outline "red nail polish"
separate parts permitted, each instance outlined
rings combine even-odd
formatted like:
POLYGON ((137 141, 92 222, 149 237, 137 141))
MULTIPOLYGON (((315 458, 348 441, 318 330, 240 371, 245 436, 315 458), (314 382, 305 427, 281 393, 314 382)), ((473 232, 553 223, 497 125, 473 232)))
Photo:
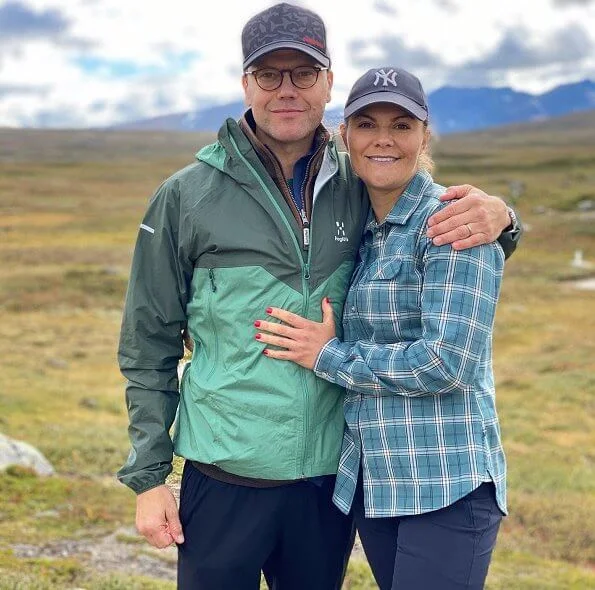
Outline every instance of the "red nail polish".
POLYGON ((272 313, 272 309, 273 308, 269 307, 264 311, 268 314, 271 314, 272 313))
POLYGON ((258 328, 259 326, 260 328, 261 322, 258 320, 254 322, 254 326, 258 328))
POLYGON ((260 334, 256 334, 255 337, 258 341, 259 340, 262 338, 262 335, 260 334))
POLYGON ((330 304, 331 302, 330 298, 328 297, 326 297, 326 303, 330 304))
POLYGON ((266 356, 270 355, 269 354, 268 350, 266 348, 264 351, 263 349, 263 354, 266 356))

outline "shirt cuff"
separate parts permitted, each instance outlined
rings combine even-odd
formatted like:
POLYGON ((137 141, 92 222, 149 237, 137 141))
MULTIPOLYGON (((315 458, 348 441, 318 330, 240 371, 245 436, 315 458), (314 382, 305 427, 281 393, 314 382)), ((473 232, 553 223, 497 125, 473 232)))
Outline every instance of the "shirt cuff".
POLYGON ((336 336, 325 344, 319 353, 313 368, 316 375, 332 383, 338 383, 337 375, 340 367, 345 361, 349 355, 349 346, 339 340, 336 336))

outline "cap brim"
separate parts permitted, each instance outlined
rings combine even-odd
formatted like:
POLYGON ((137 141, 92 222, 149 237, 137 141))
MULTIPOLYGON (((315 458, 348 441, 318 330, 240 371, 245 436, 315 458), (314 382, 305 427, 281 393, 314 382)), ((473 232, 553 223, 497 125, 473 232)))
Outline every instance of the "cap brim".
POLYGON ((306 54, 315 59, 318 63, 324 67, 330 67, 330 59, 317 49, 308 45, 300 43, 296 41, 282 41, 269 44, 259 49, 246 58, 243 63, 243 68, 244 70, 259 58, 273 51, 285 49, 294 49, 306 54))
POLYGON ((415 117, 422 121, 426 121, 428 118, 427 110, 414 101, 404 96, 393 91, 380 91, 362 96, 344 108, 344 118, 346 119, 360 110, 373 104, 380 103, 387 103, 394 104, 401 107, 410 113, 415 117))

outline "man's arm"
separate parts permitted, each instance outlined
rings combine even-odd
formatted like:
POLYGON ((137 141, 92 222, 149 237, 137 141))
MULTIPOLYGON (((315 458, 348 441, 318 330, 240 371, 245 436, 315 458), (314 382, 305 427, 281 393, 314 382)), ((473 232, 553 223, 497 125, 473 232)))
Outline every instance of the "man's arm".
POLYGON ((179 234, 180 207, 176 182, 169 180, 159 189, 153 198, 140 227, 134 255, 123 317, 118 355, 121 372, 127 378, 126 399, 129 417, 129 435, 132 448, 127 461, 118 473, 118 478, 137 493, 137 527, 154 546, 166 546, 167 535, 161 535, 159 531, 178 529, 177 507, 173 518, 171 501, 175 502, 168 489, 163 485, 172 468, 173 448, 170 432, 177 410, 179 400, 177 365, 183 354, 182 331, 186 325, 186 306, 193 265, 186 253, 179 234), (165 520, 169 515, 173 520, 165 520))
POLYGON ((435 214, 428 221, 428 237, 432 238, 435 245, 442 245, 452 243, 453 248, 457 250, 464 249, 498 240, 507 258, 514 252, 522 233, 522 226, 515 212, 507 206, 505 202, 498 197, 488 195, 484 192, 470 185, 452 186, 441 196, 441 200, 457 200, 451 204, 435 214))

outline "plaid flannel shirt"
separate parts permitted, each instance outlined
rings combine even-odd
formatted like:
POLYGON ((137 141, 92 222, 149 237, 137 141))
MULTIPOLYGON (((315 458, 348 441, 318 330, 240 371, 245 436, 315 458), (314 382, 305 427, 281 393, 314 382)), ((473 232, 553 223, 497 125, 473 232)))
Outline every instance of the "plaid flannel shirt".
POLYGON ((345 403, 346 428, 333 501, 346 514, 350 509, 361 463, 366 517, 387 517, 417 514, 446 507, 487 481, 495 482, 498 506, 506 513, 506 469, 496 409, 492 365, 492 331, 504 260, 502 249, 496 242, 457 252, 449 246, 435 246, 425 235, 428 217, 444 205, 437 199, 444 191, 426 172, 418 172, 385 220, 379 225, 370 214, 343 314, 344 340, 332 339, 322 350, 316 362, 315 374, 347 388, 345 403))

